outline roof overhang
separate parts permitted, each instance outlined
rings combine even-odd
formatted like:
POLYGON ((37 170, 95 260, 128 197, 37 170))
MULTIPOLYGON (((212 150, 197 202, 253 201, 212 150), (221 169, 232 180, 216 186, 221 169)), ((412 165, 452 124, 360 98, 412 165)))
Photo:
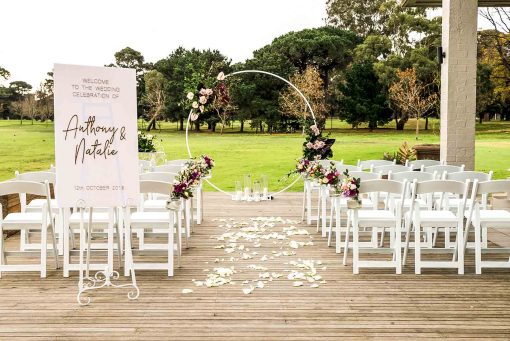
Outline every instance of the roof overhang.
MULTIPOLYGON (((442 0, 403 0, 402 4, 405 7, 441 7, 442 3, 442 0)), ((510 0, 478 0, 479 7, 510 7, 510 0)))

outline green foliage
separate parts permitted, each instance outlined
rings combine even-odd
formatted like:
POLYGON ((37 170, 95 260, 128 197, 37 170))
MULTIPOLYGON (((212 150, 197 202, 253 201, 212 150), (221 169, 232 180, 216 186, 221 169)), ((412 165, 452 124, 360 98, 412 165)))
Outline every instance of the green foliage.
POLYGON ((398 152, 391 153, 385 152, 383 158, 385 160, 391 161, 396 160, 397 164, 405 165, 407 160, 408 161, 412 161, 416 160, 416 151, 412 148, 411 148, 407 142, 408 141, 404 141, 397 151, 398 152))
POLYGON ((138 131, 138 152, 156 152, 156 147, 154 143, 154 136, 150 134, 146 134, 140 131, 138 131))
POLYGON ((358 126, 362 123, 367 122, 370 129, 374 129, 379 125, 383 125, 390 121, 391 117, 391 112, 387 106, 387 99, 374 71, 373 64, 368 61, 359 63, 355 63, 346 71, 346 82, 340 85, 340 89, 344 96, 341 117, 343 119, 354 127, 358 126))

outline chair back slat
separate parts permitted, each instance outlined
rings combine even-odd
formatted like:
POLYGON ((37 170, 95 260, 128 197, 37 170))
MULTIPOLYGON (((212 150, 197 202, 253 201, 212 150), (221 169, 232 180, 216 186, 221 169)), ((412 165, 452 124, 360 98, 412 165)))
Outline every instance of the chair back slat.
POLYGON ((406 165, 410 167, 414 170, 421 170, 423 166, 424 167, 434 166, 444 164, 440 161, 434 160, 415 160, 413 161, 406 161, 406 165))
POLYGON ((448 193, 461 195, 465 195, 467 191, 467 183, 459 181, 451 180, 433 180, 431 181, 427 181, 419 182, 415 181, 413 186, 415 189, 414 193, 418 195, 422 194, 435 193, 448 193))
POLYGON ((143 181, 158 181, 172 183, 174 179, 177 174, 176 173, 164 172, 150 172, 148 173, 140 174, 139 179, 143 181))
POLYGON ((488 173, 472 171, 465 171, 461 172, 447 173, 445 177, 446 180, 452 180, 461 181, 463 182, 469 179, 472 183, 473 182, 478 179, 478 182, 482 182, 489 181, 492 179, 493 172, 491 171, 488 173))
POLYGON ((16 180, 26 181, 39 182, 43 183, 46 181, 49 183, 54 185, 56 182, 56 175, 54 172, 46 171, 39 171, 20 173, 17 170, 15 173, 16 180))
POLYGON ((408 172, 391 173, 388 175, 388 179, 397 181, 402 182, 406 180, 410 183, 411 183, 415 180, 418 182, 428 181, 433 180, 435 179, 433 173, 429 173, 412 171, 406 171, 408 172))
POLYGON ((165 195, 170 195, 173 189, 173 184, 169 182, 157 181, 147 180, 143 180, 141 181, 140 182, 140 193, 153 193, 165 195))
POLYGON ((477 195, 489 194, 498 193, 506 193, 508 197, 510 194, 510 180, 490 180, 492 181, 478 182, 475 187, 476 187, 476 191, 477 195))
POLYGON ((449 165, 436 165, 434 166, 428 166, 422 167, 422 171, 429 173, 432 173, 437 172, 437 174, 442 175, 445 173, 450 173, 463 172, 465 167, 464 166, 464 165, 459 166, 449 165))
POLYGON ((373 193, 377 192, 384 193, 397 194, 401 194, 405 191, 406 183, 390 180, 380 179, 375 180, 368 180, 360 184, 360 194, 367 193, 373 193))
POLYGON ((48 182, 41 183, 41 182, 18 180, 9 180, 11 181, 0 182, 0 196, 14 194, 18 194, 23 193, 27 194, 40 196, 47 197, 48 193, 48 182))
POLYGON ((182 169, 182 165, 178 165, 166 164, 167 165, 162 165, 153 167, 153 172, 162 172, 177 173, 182 169))
POLYGON ((358 162, 357 166, 361 168, 363 170, 367 169, 371 169, 372 167, 376 167, 386 165, 394 165, 396 164, 396 160, 391 161, 387 160, 358 160, 358 162))
POLYGON ((187 162, 191 160, 189 159, 177 159, 175 160, 167 160, 165 163, 165 165, 177 165, 182 166, 187 162))
POLYGON ((390 172, 394 174, 397 173, 410 171, 413 170, 409 167, 401 165, 392 164, 390 165, 385 165, 372 167, 371 171, 377 173, 382 173, 382 175, 388 175, 390 172))
POLYGON ((354 178, 359 178, 361 182, 363 182, 369 180, 374 180, 381 179, 382 175, 379 173, 370 172, 358 171, 353 171, 348 174, 354 178))
POLYGON ((358 172, 363 170, 360 167, 352 165, 340 164, 341 165, 336 164, 336 166, 337 170, 341 172, 342 174, 346 169, 349 173, 353 172, 358 171, 358 172))

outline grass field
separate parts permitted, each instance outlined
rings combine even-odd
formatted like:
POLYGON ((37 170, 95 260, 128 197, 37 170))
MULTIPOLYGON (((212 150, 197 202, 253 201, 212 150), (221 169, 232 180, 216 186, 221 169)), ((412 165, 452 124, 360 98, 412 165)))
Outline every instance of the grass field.
MULTIPOLYGON (((237 127, 227 128, 223 135, 204 131, 190 134, 190 147, 194 156, 206 152, 216 160, 216 167, 213 173, 213 182, 225 190, 232 190, 236 179, 241 180, 244 174, 251 174, 255 177, 265 174, 269 175, 271 192, 291 182, 284 176, 294 167, 295 159, 300 156, 303 137, 299 134, 291 134, 257 135, 251 132, 239 133, 237 127)), ((28 171, 47 169, 54 160, 53 124, 49 123, 33 123, 26 121, 21 125, 18 121, 0 121, 0 180, 12 178, 15 170, 28 171)), ((394 130, 391 125, 371 132, 366 129, 353 130, 345 123, 335 120, 331 130, 331 124, 328 120, 327 128, 336 142, 333 147, 334 159, 344 159, 345 163, 353 164, 359 159, 381 159, 384 152, 395 152, 404 140, 412 145, 416 143, 439 143, 438 121, 431 121, 429 131, 421 131, 419 141, 415 142, 414 131, 414 123, 408 124, 407 129, 399 132, 394 130)), ((504 178, 510 175, 510 122, 491 122, 477 125, 476 148, 476 169, 483 171, 493 170, 496 178, 504 178)), ((177 131, 175 123, 162 123, 160 130, 152 132, 157 136, 159 147, 166 152, 168 159, 187 157, 184 133, 177 131)), ((295 186, 293 190, 298 190, 301 186, 295 186)))

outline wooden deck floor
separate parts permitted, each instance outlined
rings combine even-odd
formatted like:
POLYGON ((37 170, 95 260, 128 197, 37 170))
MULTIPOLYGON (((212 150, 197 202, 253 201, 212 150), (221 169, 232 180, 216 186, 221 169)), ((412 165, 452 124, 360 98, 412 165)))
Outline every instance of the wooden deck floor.
MULTIPOLYGON (((355 277, 350 266, 342 266, 340 258, 315 231, 315 227, 306 227, 313 237, 313 244, 297 249, 295 256, 279 257, 262 262, 254 259, 230 263, 224 249, 213 248, 222 243, 209 237, 222 234, 224 230, 214 218, 232 218, 236 220, 259 216, 277 216, 298 220, 301 203, 298 194, 288 194, 269 203, 236 203, 218 194, 206 193, 205 222, 197 227, 191 241, 191 248, 184 251, 182 265, 173 278, 167 278, 163 271, 136 272, 141 294, 137 301, 128 301, 124 292, 106 289, 94 294, 92 305, 80 308, 76 303, 77 275, 64 279, 61 271, 50 270, 47 279, 40 279, 37 273, 6 273, 0 281, 0 338, 7 340, 20 339, 85 340, 154 340, 159 339, 182 340, 276 340, 386 339, 390 340, 446 338, 469 339, 510 339, 510 271, 492 271, 479 276, 474 275, 472 255, 467 257, 466 275, 460 277, 450 270, 430 270, 419 276, 414 276, 412 266, 398 277, 389 270, 365 270, 355 277), (315 289, 306 284, 301 287, 293 287, 293 282, 285 278, 291 266, 287 262, 300 258, 318 260, 328 269, 319 271, 326 283, 315 289), (203 270, 219 266, 234 265, 239 272, 232 277, 237 284, 211 288, 193 286, 192 279, 201 280, 207 275, 203 270), (258 264, 285 275, 246 296, 242 291, 244 280, 251 280, 256 272, 246 270, 246 264, 258 264), (182 294, 184 288, 194 289, 194 293, 182 294), (217 257, 221 263, 213 263, 217 257)), ((266 240, 258 250, 258 257, 281 250, 281 245, 266 240)), ((16 237, 11 237, 9 244, 17 243, 16 237)))

